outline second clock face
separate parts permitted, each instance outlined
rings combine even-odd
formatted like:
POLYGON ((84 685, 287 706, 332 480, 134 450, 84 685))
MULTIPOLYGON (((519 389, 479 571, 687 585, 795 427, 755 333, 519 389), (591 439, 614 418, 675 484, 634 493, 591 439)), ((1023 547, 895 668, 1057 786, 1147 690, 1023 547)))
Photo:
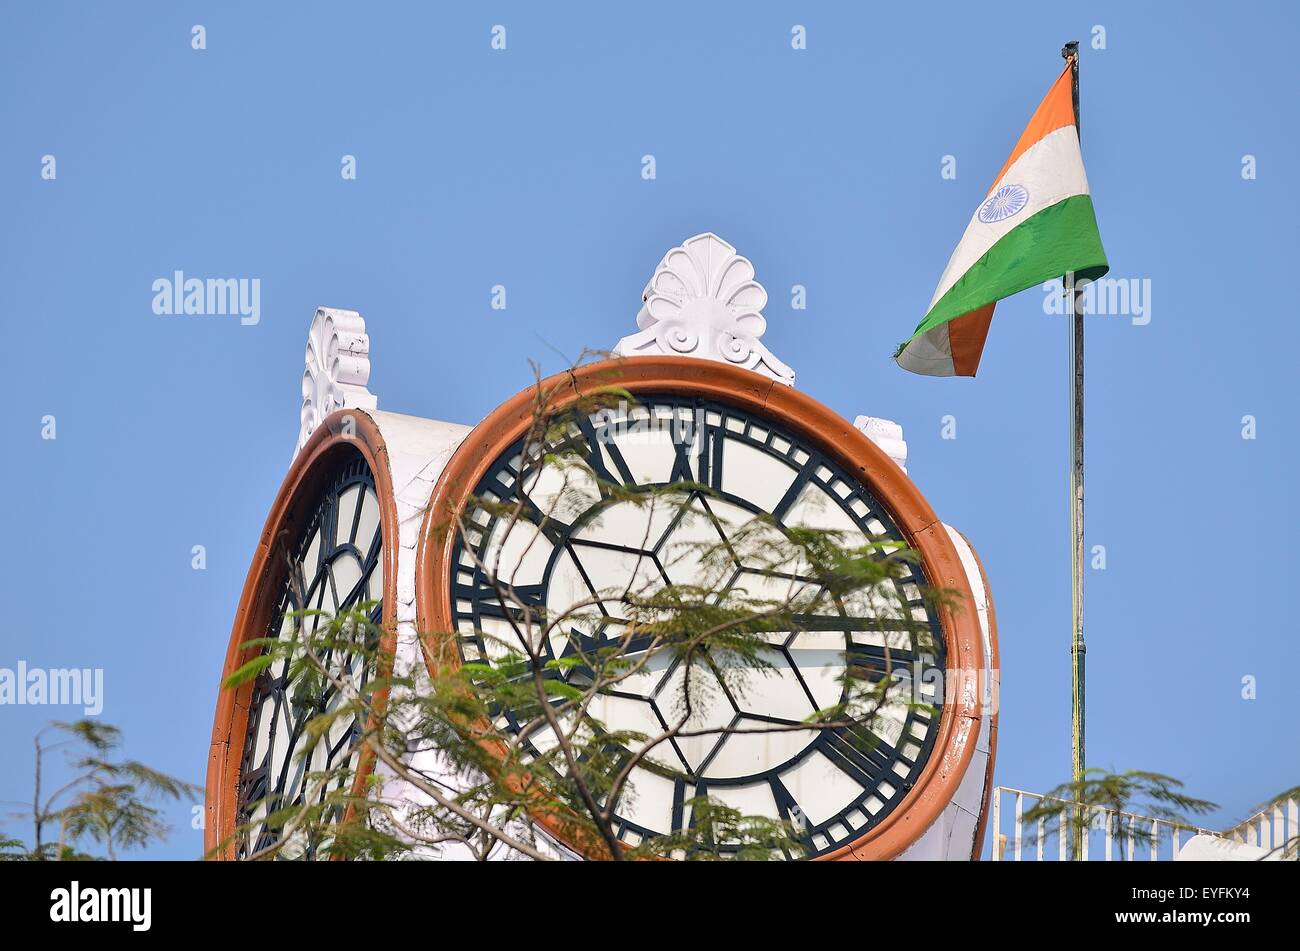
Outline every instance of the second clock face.
MULTIPOLYGON (((266 824, 267 815, 284 806, 323 801, 327 790, 310 775, 343 767, 355 769, 357 758, 355 740, 359 725, 347 717, 338 717, 327 732, 313 743, 305 730, 311 718, 337 708, 345 698, 328 683, 322 691, 308 690, 292 676, 292 665, 282 658, 258 676, 252 693, 240 775, 238 822, 252 826, 239 842, 237 853, 242 859, 277 842, 280 831, 266 824)), ((383 581, 381 516, 373 476, 362 458, 356 454, 348 463, 340 464, 317 498, 298 538, 289 542, 288 560, 292 569, 282 584, 278 607, 264 636, 297 639, 300 624, 313 631, 329 617, 382 597, 383 581), (323 614, 297 615, 299 611, 319 611, 323 614)), ((322 659, 335 675, 361 689, 371 674, 362 655, 331 656, 328 652, 322 659)), ((287 842, 277 856, 284 858, 315 858, 316 842, 287 842)), ((383 605, 375 605, 370 618, 378 624, 383 605)))
MULTIPOLYGON (((542 646, 548 660, 615 644, 625 631, 619 592, 686 585, 782 601, 817 584, 795 570, 776 570, 752 539, 757 517, 771 518, 775 532, 799 527, 837 531, 844 546, 906 541, 881 503, 822 451, 781 424, 710 401, 641 395, 636 406, 579 418, 570 429, 570 439, 581 441, 591 469, 552 466, 521 479, 521 442, 495 460, 474 491, 475 498, 527 501, 527 518, 513 522, 480 509, 470 514, 471 530, 452 547, 451 601, 463 660, 490 663, 512 636, 511 614, 519 611, 501 603, 487 570, 552 619, 572 612, 574 622, 554 626, 542 646), (672 504, 647 505, 614 498, 602 481, 636 492, 682 484, 672 504)), ((637 673, 599 697, 591 712, 607 729, 655 736, 688 716, 682 735, 653 749, 615 809, 618 836, 629 845, 691 825, 690 799, 706 795, 746 814, 785 820, 799 831, 806 857, 829 853, 861 837, 898 806, 926 766, 938 731, 942 695, 925 696, 923 710, 901 686, 868 721, 834 729, 800 729, 807 719, 844 699, 846 670, 943 669, 944 651, 938 617, 921 595, 926 580, 916 566, 884 600, 912 615, 891 630, 889 609, 876 599, 828 604, 818 615, 798 618, 798 631, 765 635, 764 670, 743 681, 727 674, 724 658, 706 658, 689 666, 661 651, 637 673)), ((532 728, 524 739, 535 756, 554 747, 555 738, 547 728, 532 728)), ((576 666, 560 675, 580 686, 584 670, 576 666)), ((506 710, 501 723, 515 732, 525 728, 506 710)))

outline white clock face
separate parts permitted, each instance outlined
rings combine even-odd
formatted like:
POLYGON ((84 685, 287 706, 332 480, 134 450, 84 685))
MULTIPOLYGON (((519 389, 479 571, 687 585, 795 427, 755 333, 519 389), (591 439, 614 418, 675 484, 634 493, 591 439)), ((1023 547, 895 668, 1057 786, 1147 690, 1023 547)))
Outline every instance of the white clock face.
MULTIPOLYGON (((645 594, 665 585, 690 585, 722 592, 737 588, 782 602, 814 583, 794 571, 775 572, 754 555, 754 544, 728 544, 721 559, 701 560, 701 545, 729 542, 759 515, 771 516, 777 526, 837 530, 844 546, 906 541, 883 506, 826 455, 779 423, 707 401, 642 395, 636 408, 581 418, 572 429, 597 478, 582 469, 549 467, 520 484, 520 444, 495 461, 475 489, 475 498, 514 500, 522 490, 530 518, 513 523, 480 509, 470 515, 473 529, 452 548, 452 605, 464 661, 490 662, 515 635, 485 568, 553 619, 588 601, 578 620, 554 627, 543 646, 549 660, 596 648, 623 635, 618 594, 630 587, 645 594), (635 490, 688 482, 710 487, 709 492, 683 487, 679 505, 649 506, 611 499, 602 481, 635 490)), ((911 568, 890 598, 834 603, 822 615, 798 617, 799 631, 766 635, 769 671, 751 677, 742 690, 710 658, 689 667, 660 652, 641 671, 598 699, 591 712, 607 729, 656 736, 690 712, 683 736, 656 748, 634 773, 630 789, 615 806, 617 834, 630 845, 690 826, 689 799, 706 795, 740 811, 787 821, 801 833, 805 857, 829 853, 859 838, 893 810, 916 781, 931 754, 938 728, 941 693, 921 687, 923 710, 903 683, 868 722, 841 729, 766 729, 796 726, 843 699, 846 667, 867 676, 889 669, 942 670, 944 657, 939 619, 920 594, 926 583, 919 568, 911 568), (911 622, 896 622, 884 602, 911 613, 911 622)), ((548 729, 535 729, 524 738, 535 756, 556 742, 548 729)), ((517 733, 522 727, 507 710, 500 722, 517 733)), ((577 668, 560 675, 580 686, 583 669, 577 668)))
MULTIPOLYGON (((355 771, 357 722, 341 716, 313 746, 303 732, 310 718, 338 707, 344 696, 330 684, 322 692, 308 691, 290 678, 289 661, 279 660, 259 676, 253 688, 242 762, 238 802, 238 823, 253 823, 253 831, 242 838, 237 851, 242 858, 277 841, 278 830, 265 827, 266 815, 288 805, 322 801, 327 790, 308 777, 310 773, 344 767, 355 771)), ((383 578, 380 509, 372 475, 359 456, 342 466, 322 492, 291 552, 295 578, 286 578, 266 636, 300 637, 296 625, 304 625, 310 633, 323 619, 319 614, 296 619, 291 613, 307 608, 333 615, 365 602, 382 600, 383 578)), ((322 657, 336 675, 345 675, 360 689, 371 674, 362 655, 328 656, 322 657)), ((316 842, 298 841, 285 844, 278 857, 315 858, 316 842)), ((383 608, 377 605, 370 616, 378 623, 383 608)))

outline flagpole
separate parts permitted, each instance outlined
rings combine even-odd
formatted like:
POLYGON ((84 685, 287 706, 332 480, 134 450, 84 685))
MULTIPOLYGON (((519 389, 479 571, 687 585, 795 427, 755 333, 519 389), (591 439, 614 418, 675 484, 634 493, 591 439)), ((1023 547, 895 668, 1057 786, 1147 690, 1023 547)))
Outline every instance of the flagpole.
MULTIPOLYGON (((1082 290, 1075 286, 1072 274, 1067 276, 1066 295, 1070 302, 1071 420, 1070 516, 1071 532, 1072 601, 1071 678, 1072 694, 1072 779, 1077 784, 1083 780, 1085 765, 1085 646, 1083 626, 1084 500, 1084 335, 1082 290)), ((1061 54, 1070 66, 1072 75, 1072 98, 1076 130, 1079 130, 1079 76, 1078 41, 1071 41, 1062 48, 1061 54)))

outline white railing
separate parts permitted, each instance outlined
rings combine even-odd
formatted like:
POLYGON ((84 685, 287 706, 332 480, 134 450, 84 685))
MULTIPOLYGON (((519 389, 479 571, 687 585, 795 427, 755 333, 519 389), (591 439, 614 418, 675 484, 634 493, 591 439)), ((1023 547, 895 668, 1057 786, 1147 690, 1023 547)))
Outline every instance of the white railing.
POLYGON ((1248 819, 1223 833, 1225 837, 1243 844, 1278 852, 1284 858, 1294 858, 1296 851, 1300 846, 1300 798, 1293 798, 1283 802, 1275 803, 1248 819))
MULTIPOLYGON (((1072 807, 1080 804, 1013 788, 994 787, 991 808, 993 861, 1064 861, 1072 857, 1071 840, 1074 830, 1069 809, 1047 819, 1041 818, 1027 826, 1021 817, 1040 802, 1050 802, 1072 807), (1013 809, 1010 832, 1003 833, 1003 818, 1008 805, 1013 809)), ((1187 839, 1197 834, 1226 836, 1217 831, 1156 818, 1091 806, 1086 834, 1080 835, 1078 859, 1102 861, 1173 860, 1187 839)))

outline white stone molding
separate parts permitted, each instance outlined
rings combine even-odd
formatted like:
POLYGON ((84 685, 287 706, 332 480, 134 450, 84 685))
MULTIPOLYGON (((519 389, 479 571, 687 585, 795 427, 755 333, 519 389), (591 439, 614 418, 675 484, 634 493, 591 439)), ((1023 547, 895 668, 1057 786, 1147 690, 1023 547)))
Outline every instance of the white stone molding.
POLYGON ((330 413, 342 408, 373 409, 377 408, 377 397, 366 389, 370 373, 369 344, 364 318, 356 311, 321 307, 316 310, 309 333, 305 357, 305 369, 302 381, 302 402, 297 450, 301 450, 314 430, 330 413))
POLYGON ((728 243, 710 232, 696 235, 666 253, 643 292, 643 305, 636 318, 640 332, 621 338, 613 352, 625 356, 656 355, 689 356, 732 364, 754 370, 786 385, 793 385, 795 371, 775 357, 760 341, 767 323, 761 312, 768 300, 766 291, 755 279, 754 266, 728 243))
POLYGON ((907 445, 903 438, 903 432, 900 425, 891 420, 863 415, 858 415, 854 421, 854 426, 865 434, 895 462, 906 473, 907 445))

